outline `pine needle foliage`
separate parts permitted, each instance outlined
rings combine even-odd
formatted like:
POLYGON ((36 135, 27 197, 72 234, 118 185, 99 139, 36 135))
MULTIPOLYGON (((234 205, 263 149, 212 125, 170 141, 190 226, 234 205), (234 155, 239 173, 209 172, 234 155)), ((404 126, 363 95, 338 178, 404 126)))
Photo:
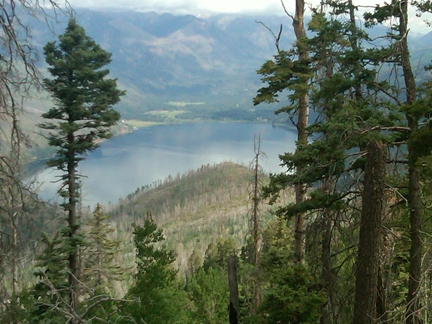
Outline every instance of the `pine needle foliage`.
MULTIPOLYGON (((110 127, 119 120, 120 114, 113 107, 125 92, 118 89, 116 80, 107 78, 110 70, 102 68, 111 62, 111 54, 102 49, 93 39, 87 36, 83 28, 76 23, 75 19, 71 19, 64 34, 59 37, 59 43, 53 42, 47 43, 44 49, 48 70, 53 78, 43 80, 45 85, 55 99, 56 106, 41 116, 48 121, 40 125, 40 127, 51 131, 48 137, 49 145, 57 148, 57 155, 49 161, 48 165, 66 173, 60 178, 68 184, 68 165, 72 164, 75 169, 79 162, 84 159, 82 155, 97 148, 99 139, 111 138, 110 127)), ((67 192, 61 191, 64 197, 68 196, 67 192)))
POLYGON ((91 287, 100 293, 104 292, 108 293, 112 285, 113 281, 121 281, 126 271, 131 270, 120 265, 118 259, 121 252, 121 241, 110 238, 115 230, 108 221, 108 217, 104 212, 101 205, 97 204, 92 216, 88 221, 88 230, 86 234, 86 242, 87 248, 82 251, 84 260, 83 265, 83 280, 87 286, 91 287))

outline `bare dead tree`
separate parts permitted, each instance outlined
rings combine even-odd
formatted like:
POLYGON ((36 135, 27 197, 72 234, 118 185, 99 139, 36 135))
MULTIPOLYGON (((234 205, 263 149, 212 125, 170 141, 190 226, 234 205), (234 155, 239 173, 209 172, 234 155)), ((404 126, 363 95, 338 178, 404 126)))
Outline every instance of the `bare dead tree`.
MULTIPOLYGON (((27 201, 31 193, 31 184, 23 184, 21 167, 22 163, 21 153, 23 146, 29 143, 20 125, 20 118, 24 110, 24 103, 34 89, 39 89, 41 77, 36 65, 38 54, 32 43, 31 31, 28 25, 28 17, 44 20, 49 23, 50 19, 54 19, 59 11, 70 8, 67 1, 47 0, 0 0, 0 7, 0 227, 0 258, 9 261, 10 275, 6 276, 5 269, 0 267, 0 280, 11 280, 12 292, 2 288, 0 297, 3 301, 12 294, 16 294, 19 286, 19 271, 21 238, 20 237, 21 229, 26 226, 27 217, 26 208, 27 201)), ((0 287, 8 286, 2 283, 0 287)))
POLYGON ((228 257, 228 278, 229 284, 230 300, 228 309, 229 313, 229 324, 238 324, 240 315, 239 296, 237 276, 237 258, 234 254, 228 257))
POLYGON ((65 323, 71 323, 82 324, 98 322, 101 323, 116 323, 120 320, 124 323, 137 323, 131 316, 126 315, 118 317, 118 309, 122 307, 123 304, 131 302, 136 302, 136 300, 118 298, 114 298, 107 294, 102 294, 95 292, 92 288, 88 287, 81 282, 80 285, 86 288, 86 295, 87 297, 85 301, 86 306, 78 311, 73 307, 65 296, 64 292, 60 290, 46 277, 39 282, 43 285, 50 291, 51 300, 40 299, 36 301, 36 304, 46 307, 52 312, 62 316, 65 320, 65 323), (116 303, 117 307, 108 311, 103 307, 103 303, 116 303), (97 314, 93 311, 97 309, 97 314))
POLYGON ((249 200, 251 204, 249 211, 249 218, 251 233, 253 241, 253 263, 255 274, 255 279, 253 285, 253 305, 252 310, 254 313, 257 309, 261 300, 261 296, 258 282, 256 280, 256 275, 258 274, 260 246, 262 239, 261 240, 260 217, 260 206, 262 201, 261 190, 263 183, 263 171, 259 161, 266 155, 261 150, 261 137, 259 134, 258 137, 254 136, 254 150, 255 156, 251 163, 251 167, 253 171, 253 178, 251 186, 251 190, 249 196, 249 200))
POLYGON ((256 271, 258 266, 260 245, 260 222, 259 215, 260 211, 262 179, 263 171, 260 165, 260 161, 265 154, 261 151, 261 137, 259 134, 258 137, 254 137, 254 151, 255 155, 252 161, 253 178, 252 183, 252 189, 250 192, 250 198, 251 206, 249 211, 250 215, 250 220, 252 232, 253 242, 253 263, 256 271))

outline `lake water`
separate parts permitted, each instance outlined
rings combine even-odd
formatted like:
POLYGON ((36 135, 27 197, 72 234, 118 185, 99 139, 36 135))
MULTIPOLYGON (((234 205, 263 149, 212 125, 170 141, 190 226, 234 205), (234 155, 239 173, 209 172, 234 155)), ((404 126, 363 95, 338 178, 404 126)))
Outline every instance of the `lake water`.
MULTIPOLYGON (((104 203, 113 202, 133 192, 139 187, 164 179, 170 175, 174 176, 199 167, 205 164, 210 164, 228 161, 248 165, 254 156, 254 135, 261 135, 261 149, 267 156, 262 162, 263 169, 268 172, 275 172, 280 171, 278 155, 288 151, 294 151, 296 136, 294 132, 267 124, 227 123, 187 123, 183 124, 154 126, 137 130, 132 133, 117 137, 105 142, 95 151, 91 153, 79 164, 79 173, 88 177, 82 179, 83 201, 84 205, 94 205, 98 202, 104 203)), ((60 173, 51 169, 47 169, 37 175, 37 179, 41 184, 40 194, 42 198, 53 201, 57 195, 59 183, 52 183, 60 173)))

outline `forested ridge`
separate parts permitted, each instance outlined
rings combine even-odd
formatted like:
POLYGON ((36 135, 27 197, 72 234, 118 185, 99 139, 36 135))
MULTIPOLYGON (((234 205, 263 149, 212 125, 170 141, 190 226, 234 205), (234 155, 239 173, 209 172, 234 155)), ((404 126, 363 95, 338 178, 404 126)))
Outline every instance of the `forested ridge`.
POLYGON ((68 24, 63 33, 42 48, 48 75, 40 75, 31 38, 31 29, 21 15, 39 16, 46 23, 56 23, 47 13, 45 3, 20 0, 0 2, 3 47, 0 58, 0 116, 3 124, 0 141, 0 323, 270 323, 357 324, 390 323, 423 324, 432 323, 430 297, 432 293, 431 239, 432 93, 431 65, 422 66, 423 72, 418 73, 410 38, 412 15, 426 19, 432 12, 432 2, 397 0, 373 6, 356 5, 353 0, 324 1, 307 9, 303 0, 297 0, 294 13, 281 3, 296 37, 286 49, 283 26, 277 31, 260 22, 274 39, 276 53, 257 70, 263 84, 252 100, 254 105, 269 104, 296 128, 296 151, 280 153, 281 173, 265 174, 259 165, 264 157, 259 136, 254 141, 254 158, 247 167, 228 162, 205 166, 142 187, 116 203, 91 209, 82 205, 81 188, 86 179, 78 170, 86 155, 112 136, 112 128, 121 118, 116 106, 125 95, 108 69, 113 56, 88 35, 69 6, 50 1, 54 14, 69 16, 68 24), (21 121, 27 100, 37 88, 44 88, 52 97, 50 107, 42 115, 40 125, 45 139, 54 152, 47 164, 61 173, 58 179, 60 205, 51 205, 39 199, 34 182, 23 177, 24 147, 31 142, 21 121))
MULTIPOLYGON (((208 246, 216 241, 229 239, 232 245, 240 249, 244 244, 250 233, 248 217, 249 218, 251 206, 250 196, 253 189, 253 172, 249 168, 228 162, 214 165, 205 165, 197 170, 191 170, 185 174, 169 178, 151 185, 138 188, 135 193, 129 195, 117 203, 108 207, 107 213, 117 229, 118 234, 126 241, 131 242, 131 223, 139 223, 144 215, 151 215, 153 220, 164 232, 166 246, 177 253, 175 265, 183 275, 189 267, 189 257, 194 253, 203 257, 208 246)), ((266 206, 261 209, 261 221, 264 225, 276 219, 272 212, 277 206, 266 206)), ((294 198, 291 190, 285 190, 278 203, 287 203, 294 198)), ((263 181, 268 181, 268 176, 262 175, 263 181)))

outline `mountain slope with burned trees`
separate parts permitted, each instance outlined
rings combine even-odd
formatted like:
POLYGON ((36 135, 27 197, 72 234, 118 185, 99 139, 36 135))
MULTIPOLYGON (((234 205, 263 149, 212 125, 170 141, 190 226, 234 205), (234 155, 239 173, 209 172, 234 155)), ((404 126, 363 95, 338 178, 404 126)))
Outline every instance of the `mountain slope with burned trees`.
MULTIPOLYGON (((188 258, 193 250, 197 250, 204 255, 205 250, 209 244, 221 238, 232 238, 236 243, 237 248, 241 248, 249 234, 249 219, 251 215, 254 173, 252 169, 230 162, 225 162, 220 164, 203 166, 196 170, 192 170, 182 175, 178 175, 139 189, 134 193, 121 200, 108 211, 116 225, 120 235, 130 236, 130 223, 139 223, 145 215, 151 215, 153 220, 163 229, 168 246, 177 252, 177 265, 183 270, 187 268, 188 258)), ((275 218, 271 214, 272 207, 261 203, 260 212, 262 216, 261 223, 264 224, 275 218)), ((287 203, 294 197, 290 189, 281 194, 280 202, 287 203)), ((261 175, 260 184, 268 181, 268 176, 261 175)))

